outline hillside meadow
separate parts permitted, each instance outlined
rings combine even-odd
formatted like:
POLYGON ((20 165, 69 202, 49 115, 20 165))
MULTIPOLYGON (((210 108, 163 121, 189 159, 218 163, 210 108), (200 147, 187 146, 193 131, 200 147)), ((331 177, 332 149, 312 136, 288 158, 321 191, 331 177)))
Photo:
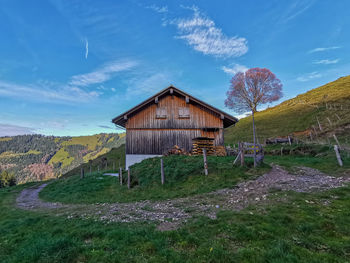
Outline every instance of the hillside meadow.
MULTIPOLYGON (((260 143, 264 143, 267 138, 271 138, 290 135, 305 141, 311 140, 315 143, 336 143, 332 134, 336 134, 342 144, 346 144, 350 146, 350 76, 346 76, 322 86, 309 91, 294 98, 285 101, 278 105, 256 113, 255 118, 257 134, 260 143), (322 130, 318 127, 320 122, 322 130)), ((232 144, 241 141, 252 141, 252 118, 249 116, 239 120, 236 125, 225 130, 225 144, 232 144)))
MULTIPOLYGON (((275 192, 264 205, 251 205, 240 211, 219 210, 215 219, 197 215, 176 229, 164 232, 157 230, 157 225, 151 222, 117 223, 108 223, 92 219, 83 219, 72 217, 57 216, 55 210, 27 211, 17 208, 15 204, 16 198, 20 191, 38 183, 30 183, 0 190, 0 232, 0 262, 7 262, 347 262, 350 254, 350 185, 341 188, 312 193, 282 192, 275 192)), ((186 185, 194 187, 202 182, 207 184, 202 187, 218 187, 233 186, 242 180, 254 177, 268 170, 268 166, 260 168, 253 173, 247 168, 227 168, 226 181, 218 180, 213 162, 209 160, 209 164, 212 168, 207 179, 200 171, 199 165, 194 162, 188 163, 180 156, 166 157, 173 162, 183 163, 182 167, 172 166, 166 162, 170 170, 179 172, 169 179, 169 186, 160 186, 158 177, 159 159, 149 160, 134 167, 135 174, 139 168, 147 175, 140 187, 128 190, 125 185, 120 187, 117 178, 105 176, 101 181, 102 174, 92 174, 81 180, 78 175, 65 178, 53 183, 51 188, 44 189, 41 196, 45 199, 57 200, 67 202, 86 203, 143 200, 144 198, 157 200, 161 197, 156 195, 161 193, 164 199, 188 195, 180 189, 188 190, 186 185), (194 173, 183 174, 186 169, 194 173), (178 195, 174 197, 174 191, 179 191, 178 195)), ((308 164, 311 158, 271 156, 266 163, 278 163, 291 167, 308 164)), ((339 176, 350 169, 350 159, 346 159, 345 166, 334 175, 339 176)), ((333 160, 329 157, 322 157, 321 161, 333 165, 333 160)), ((202 192, 201 188, 192 191, 202 192)))

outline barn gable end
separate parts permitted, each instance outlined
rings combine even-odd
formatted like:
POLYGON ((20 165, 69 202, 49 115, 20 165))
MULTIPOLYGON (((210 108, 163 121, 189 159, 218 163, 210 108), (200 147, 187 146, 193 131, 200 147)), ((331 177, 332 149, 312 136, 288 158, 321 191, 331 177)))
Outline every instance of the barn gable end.
POLYGON ((126 167, 145 158, 162 155, 175 145, 177 145, 189 152, 192 148, 192 139, 198 137, 209 137, 214 139, 214 145, 223 145, 224 141, 223 133, 223 129, 236 123, 237 119, 187 94, 176 88, 171 86, 128 111, 113 119, 115 124, 126 128, 126 167))

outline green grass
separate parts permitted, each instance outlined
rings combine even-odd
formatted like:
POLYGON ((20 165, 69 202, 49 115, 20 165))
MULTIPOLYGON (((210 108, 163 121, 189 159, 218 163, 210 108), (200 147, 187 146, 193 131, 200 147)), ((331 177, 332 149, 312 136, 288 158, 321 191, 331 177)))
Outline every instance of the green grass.
POLYGON ((293 170, 293 167, 298 166, 303 166, 312 168, 317 169, 325 173, 331 174, 332 176, 343 175, 347 171, 349 174, 350 170, 350 158, 343 158, 343 162, 344 166, 342 167, 339 166, 335 157, 333 158, 322 157, 318 158, 307 156, 297 156, 293 157, 287 156, 266 156, 265 162, 277 164, 287 168, 289 170, 293 170))
MULTIPOLYGON (((119 165, 120 163, 121 167, 125 167, 125 143, 117 148, 113 148, 109 151, 101 155, 99 155, 94 159, 92 159, 91 167, 93 172, 97 172, 99 167, 101 172, 105 170, 108 171, 112 171, 113 167, 113 163, 114 161, 115 169, 119 169, 119 165), (105 169, 105 164, 103 161, 105 158, 107 161, 107 169, 105 169)), ((73 175, 80 174, 82 167, 87 174, 90 170, 90 163, 86 162, 64 174, 63 177, 67 177, 73 175)))
POLYGON ((62 148, 58 150, 54 156, 50 159, 49 164, 59 163, 60 162, 62 163, 62 167, 64 167, 68 166, 73 162, 74 158, 75 157, 69 156, 69 153, 64 149, 66 148, 62 148))
POLYGON ((265 152, 268 154, 265 157, 265 162, 270 164, 272 163, 280 165, 292 171, 296 166, 304 166, 312 168, 317 169, 325 173, 333 175, 333 176, 342 175, 346 172, 350 172, 350 155, 345 151, 341 151, 341 155, 343 163, 343 167, 340 167, 338 164, 333 147, 323 145, 307 144, 294 144, 290 145, 270 145, 265 148, 265 152), (282 149, 282 156, 281 153, 281 147, 282 149))
POLYGON ((9 141, 13 139, 10 137, 0 137, 0 142, 7 141, 9 141))
MULTIPOLYGON (((209 192, 218 189, 234 186, 239 182, 263 173, 269 170, 269 166, 265 165, 257 170, 247 167, 242 168, 237 166, 233 167, 232 164, 234 157, 208 157, 209 176, 204 176, 203 162, 203 158, 199 156, 170 156, 164 158, 166 184, 162 186, 160 183, 160 158, 156 158, 148 159, 131 167, 132 183, 134 186, 129 190, 126 186, 126 174, 124 171, 124 185, 120 186, 116 177, 104 176, 100 174, 87 175, 85 179, 81 180, 79 175, 70 176, 53 182, 40 193, 40 197, 48 201, 70 203, 124 202, 146 200, 162 200, 188 196, 191 195, 209 192)), ((247 161, 248 165, 252 167, 252 161, 247 161)))
MULTIPOLYGON (((261 143, 267 138, 295 134, 303 139, 313 131, 312 126, 319 127, 316 118, 318 118, 326 132, 321 135, 319 130, 317 139, 325 143, 328 137, 332 137, 332 132, 336 132, 342 143, 346 143, 350 146, 350 134, 349 129, 344 130, 344 127, 350 123, 350 75, 334 81, 289 100, 287 100, 276 106, 257 113, 255 115, 257 134, 261 143), (338 104, 338 110, 326 109, 326 104, 338 104), (328 123, 327 117, 331 120, 332 126, 328 123), (340 109, 340 105, 343 105, 343 109, 340 109), (338 117, 342 118, 339 121, 338 117), (340 127, 340 129, 335 128, 340 127)), ((240 141, 252 141, 252 122, 251 117, 242 118, 235 126, 225 130, 225 144, 231 144, 240 141)), ((335 141, 331 138, 331 144, 335 141)), ((316 138, 315 133, 312 138, 316 138)))
POLYGON ((321 193, 307 194, 289 192, 286 197, 284 193, 277 193, 270 205, 256 207, 252 206, 240 212, 226 211, 219 212, 217 219, 213 220, 203 217, 193 218, 178 230, 166 232, 157 231, 154 225, 141 223, 115 223, 107 224, 90 220, 70 219, 47 213, 24 211, 14 207, 15 198, 22 189, 31 185, 24 185, 0 190, 0 262, 308 262, 348 262, 350 255, 350 186, 321 193), (278 201, 280 196, 288 199, 284 202, 278 201))

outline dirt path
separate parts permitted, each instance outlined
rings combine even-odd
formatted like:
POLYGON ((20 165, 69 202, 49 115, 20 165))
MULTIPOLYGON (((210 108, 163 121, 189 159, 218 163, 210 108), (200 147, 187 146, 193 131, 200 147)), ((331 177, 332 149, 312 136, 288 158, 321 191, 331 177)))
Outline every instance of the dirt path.
POLYGON ((343 186, 350 181, 350 175, 339 177, 335 177, 329 176, 317 170, 300 166, 293 175, 278 166, 274 166, 270 172, 255 179, 238 184, 235 188, 218 190, 210 193, 164 201, 158 201, 154 202, 146 201, 130 203, 105 203, 101 204, 73 205, 45 202, 39 199, 39 192, 48 184, 43 184, 39 186, 23 190, 17 198, 17 206, 23 209, 51 211, 55 209, 56 213, 60 215, 67 216, 67 218, 97 219, 108 223, 113 222, 153 221, 160 223, 157 229, 164 230, 169 230, 177 227, 191 217, 195 215, 205 215, 211 218, 216 218, 216 214, 220 209, 229 210, 240 210, 251 204, 267 202, 272 189, 276 191, 286 191, 291 190, 299 192, 310 192, 316 190, 320 191, 343 186))

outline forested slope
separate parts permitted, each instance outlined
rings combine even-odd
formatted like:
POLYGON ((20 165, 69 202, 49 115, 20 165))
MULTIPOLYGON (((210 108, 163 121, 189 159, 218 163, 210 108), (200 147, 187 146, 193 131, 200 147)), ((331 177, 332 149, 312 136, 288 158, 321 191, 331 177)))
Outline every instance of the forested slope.
POLYGON ((98 135, 73 137, 60 137, 37 135, 26 135, 10 137, 4 137, 0 138, 0 170, 4 170, 15 173, 18 184, 30 181, 34 181, 43 180, 56 177, 68 172, 83 163, 96 158, 123 144, 125 140, 125 134, 96 134, 98 135))

